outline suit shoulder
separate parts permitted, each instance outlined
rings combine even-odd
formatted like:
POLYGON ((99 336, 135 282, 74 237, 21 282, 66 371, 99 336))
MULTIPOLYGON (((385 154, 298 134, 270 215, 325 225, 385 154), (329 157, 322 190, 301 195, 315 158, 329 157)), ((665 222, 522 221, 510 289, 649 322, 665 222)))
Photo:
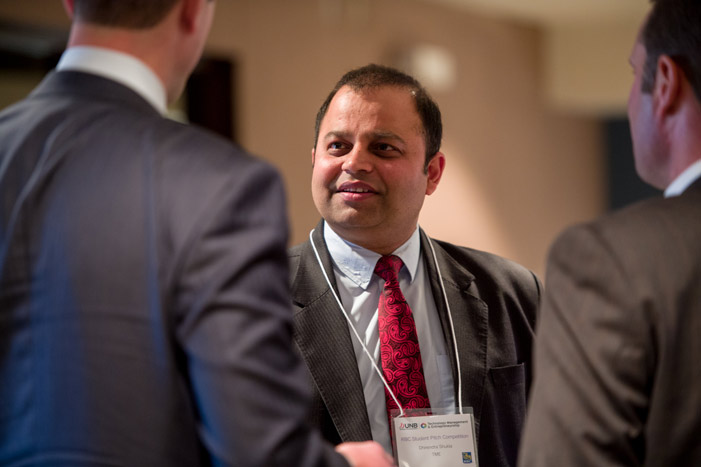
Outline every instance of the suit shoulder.
POLYGON ((204 129, 164 119, 157 125, 158 136, 154 138, 158 143, 159 163, 165 174, 175 180, 187 183, 181 178, 196 176, 208 180, 211 190, 222 185, 242 184, 259 186, 259 190, 266 191, 273 187, 283 191, 283 182, 279 171, 270 163, 249 153, 235 143, 204 129))
POLYGON ((266 165, 268 164, 250 154, 234 142, 203 128, 178 122, 168 119, 160 119, 156 127, 160 137, 160 144, 169 148, 170 152, 176 154, 181 153, 193 156, 216 159, 221 158, 225 159, 238 158, 243 162, 266 165))
POLYGON ((672 198, 655 198, 642 201, 600 217, 592 221, 575 225, 568 228, 559 236, 553 246, 552 250, 566 248, 574 242, 594 239, 612 249, 619 251, 647 251, 651 249, 669 250, 670 241, 673 237, 680 243, 696 243, 696 237, 701 230, 701 190, 697 190, 672 198))
POLYGON ((490 316, 497 322, 508 315, 511 322, 519 322, 523 324, 530 334, 534 328, 538 309, 541 299, 542 291, 542 283, 533 272, 518 263, 495 254, 471 248, 455 245, 447 242, 435 241, 437 256, 443 256, 443 262, 448 268, 448 272, 443 271, 444 276, 462 277, 471 278, 470 293, 490 304, 490 316))
POLYGON ((515 281, 526 283, 532 283, 535 278, 534 273, 524 266, 514 261, 492 253, 467 247, 456 245, 451 243, 438 240, 432 240, 436 243, 455 261, 464 267, 478 279, 489 277, 495 280, 503 280, 515 281))

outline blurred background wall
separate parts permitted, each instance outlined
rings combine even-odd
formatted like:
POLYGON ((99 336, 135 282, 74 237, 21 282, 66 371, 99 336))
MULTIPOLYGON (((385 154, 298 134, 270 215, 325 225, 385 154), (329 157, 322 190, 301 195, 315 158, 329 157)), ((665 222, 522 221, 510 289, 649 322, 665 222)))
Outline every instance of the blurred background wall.
MULTIPOLYGON (((400 67, 422 80, 442 109, 444 124, 443 151, 447 157, 446 173, 436 193, 428 197, 419 223, 431 236, 510 257, 543 275, 547 251, 555 236, 567 225, 588 219, 651 193, 641 191, 632 164, 624 110, 632 77, 627 61, 638 27, 649 5, 643 0, 588 0, 577 5, 559 0, 259 0, 218 0, 217 14, 206 50, 207 58, 229 65, 223 75, 227 89, 204 85, 205 95, 191 91, 180 107, 183 116, 196 107, 226 123, 228 136, 278 167, 286 179, 293 244, 303 241, 319 218, 310 196, 311 154, 315 113, 329 91, 346 70, 372 62, 400 67)), ((69 24, 59 0, 0 0, 0 48, 30 56, 30 66, 16 63, 0 65, 0 108, 19 99, 36 85, 64 47, 69 24)))

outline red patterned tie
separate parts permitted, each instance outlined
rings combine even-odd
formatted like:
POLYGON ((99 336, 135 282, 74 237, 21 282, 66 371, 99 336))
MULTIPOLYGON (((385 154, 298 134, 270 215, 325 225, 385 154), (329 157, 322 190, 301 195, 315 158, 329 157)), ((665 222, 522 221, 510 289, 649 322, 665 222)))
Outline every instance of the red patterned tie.
MULTIPOLYGON (((430 402, 427 393, 415 323, 409 306, 399 287, 398 273, 403 263, 398 256, 382 256, 376 265, 374 272, 386 282, 381 293, 378 306, 378 325, 379 329, 381 362, 385 379, 404 409, 430 408, 430 402)), ((388 416, 391 430, 391 410, 399 408, 385 387, 388 416)))

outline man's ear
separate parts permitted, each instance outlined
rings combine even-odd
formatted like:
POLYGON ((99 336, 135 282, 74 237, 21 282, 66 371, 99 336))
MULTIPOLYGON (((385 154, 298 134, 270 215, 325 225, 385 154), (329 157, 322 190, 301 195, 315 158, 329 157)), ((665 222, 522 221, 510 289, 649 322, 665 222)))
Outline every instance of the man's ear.
POLYGON ((201 15, 204 4, 207 0, 181 0, 180 11, 180 23, 186 32, 191 33, 195 31, 197 27, 200 13, 201 15))
POLYGON ((441 152, 437 152, 432 158, 429 163, 426 170, 428 176, 427 181, 426 195, 431 195, 435 191, 442 176, 443 171, 445 167, 445 156, 441 152))
POLYGON ((314 167, 315 161, 315 148, 312 148, 311 151, 311 155, 312 167, 314 167))
POLYGON ((658 60, 653 94, 654 112, 657 117, 661 117, 669 115, 675 112, 679 105, 679 99, 681 95, 683 72, 676 62, 666 55, 661 55, 658 60))
POLYGON ((71 20, 73 20, 74 16, 74 0, 63 0, 63 4, 64 8, 68 15, 71 20))

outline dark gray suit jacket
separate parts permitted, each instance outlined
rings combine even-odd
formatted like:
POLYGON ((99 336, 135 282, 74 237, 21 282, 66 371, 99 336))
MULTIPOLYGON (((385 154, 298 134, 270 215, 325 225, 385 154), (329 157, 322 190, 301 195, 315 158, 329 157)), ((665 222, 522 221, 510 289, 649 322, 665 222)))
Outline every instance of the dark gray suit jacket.
POLYGON ((310 401, 303 368, 293 349, 285 245, 288 237, 282 183, 274 170, 219 137, 163 118, 136 93, 110 80, 80 72, 53 72, 28 98, 0 114, 0 466, 58 466, 347 465, 327 444, 303 425, 310 401))
POLYGON ((560 237, 551 251, 542 314, 539 322, 535 358, 535 379, 523 443, 521 466, 700 466, 701 461, 701 184, 700 179, 679 197, 646 201, 591 223, 571 228, 560 237))
MULTIPOLYGON (((454 320, 463 385, 463 405, 474 409, 480 466, 502 466, 515 464, 530 378, 531 345, 541 285, 531 272, 512 262, 490 254, 434 240, 434 245, 454 320)), ((309 241, 290 249, 292 290, 295 312, 295 340, 307 365, 315 392, 312 420, 330 442, 370 440, 371 434, 361 382, 347 322, 328 287, 309 241)), ((428 244, 429 238, 421 231, 421 249, 445 337, 457 386, 457 368, 447 313, 435 267, 428 244)), ((331 259, 323 239, 323 223, 319 222, 313 237, 330 280, 334 279, 331 259)))

